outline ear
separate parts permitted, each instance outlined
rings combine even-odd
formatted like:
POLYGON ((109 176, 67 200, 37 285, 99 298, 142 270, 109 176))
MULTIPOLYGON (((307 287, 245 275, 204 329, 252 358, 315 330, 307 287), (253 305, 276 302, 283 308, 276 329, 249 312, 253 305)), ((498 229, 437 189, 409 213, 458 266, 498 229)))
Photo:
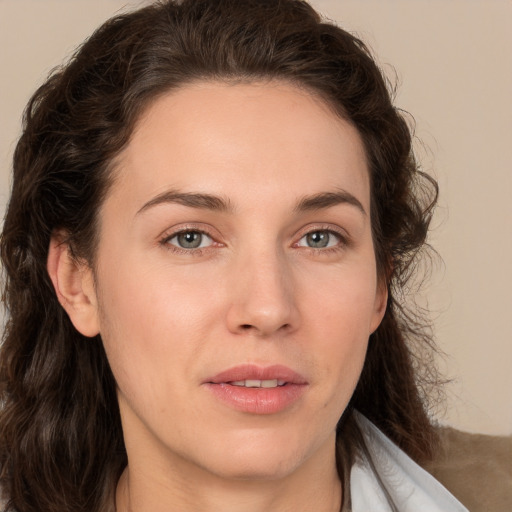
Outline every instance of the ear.
POLYGON ((373 334, 380 324, 383 318, 386 311, 388 298, 388 290, 387 279, 383 278, 379 278, 376 292, 374 306, 374 310, 370 326, 370 334, 373 334))
POLYGON ((65 310, 76 329, 82 334, 89 337, 96 336, 99 332, 97 299, 92 270, 86 262, 77 260, 72 254, 63 232, 54 232, 51 237, 47 263, 47 269, 60 303, 65 310))

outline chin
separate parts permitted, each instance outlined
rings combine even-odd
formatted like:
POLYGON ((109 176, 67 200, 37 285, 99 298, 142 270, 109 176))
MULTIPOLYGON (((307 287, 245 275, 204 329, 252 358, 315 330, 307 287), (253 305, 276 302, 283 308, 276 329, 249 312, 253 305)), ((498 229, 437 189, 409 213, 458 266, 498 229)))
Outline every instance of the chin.
POLYGON ((302 460, 293 460, 294 458, 284 456, 278 453, 278 457, 270 457, 265 454, 258 457, 253 457, 250 461, 245 457, 240 458, 232 456, 226 459, 214 470, 216 474, 224 479, 246 481, 266 481, 279 480, 285 478, 294 472, 301 464, 302 460))
POLYGON ((217 444, 215 452, 211 456, 209 465, 204 458, 205 465, 210 466, 209 470, 226 479, 263 481, 278 480, 286 477, 295 472, 308 458, 310 454, 314 449, 308 450, 308 443, 301 439, 290 436, 286 439, 279 435, 269 436, 242 436, 238 440, 231 439, 228 444, 221 443, 217 444))

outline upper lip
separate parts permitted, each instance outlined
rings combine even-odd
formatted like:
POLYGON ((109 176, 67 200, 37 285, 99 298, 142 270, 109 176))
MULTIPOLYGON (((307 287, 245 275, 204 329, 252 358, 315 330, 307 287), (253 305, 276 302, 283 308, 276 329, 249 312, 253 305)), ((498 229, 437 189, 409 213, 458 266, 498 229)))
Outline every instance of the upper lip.
POLYGON ((211 383, 215 384, 233 382, 245 380, 281 380, 291 384, 307 384, 306 380, 302 375, 283 365, 260 366, 252 364, 243 364, 225 370, 205 380, 205 383, 211 383))

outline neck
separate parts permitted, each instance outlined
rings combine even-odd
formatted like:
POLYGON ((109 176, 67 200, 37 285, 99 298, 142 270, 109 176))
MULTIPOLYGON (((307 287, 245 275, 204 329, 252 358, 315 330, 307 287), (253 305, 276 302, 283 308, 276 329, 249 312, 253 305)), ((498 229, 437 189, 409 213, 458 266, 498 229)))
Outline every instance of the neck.
POLYGON ((154 512, 167 512, 174 509, 183 512, 211 511, 236 512, 243 510, 247 512, 293 512, 314 510, 318 512, 339 512, 341 506, 342 490, 336 468, 333 445, 330 463, 318 465, 316 460, 305 461, 300 468, 291 474, 275 480, 227 479, 205 473, 199 474, 195 468, 193 478, 187 468, 182 468, 178 473, 174 470, 166 473, 145 470, 134 462, 129 464, 120 479, 116 495, 116 512, 139 512, 147 510, 154 512))

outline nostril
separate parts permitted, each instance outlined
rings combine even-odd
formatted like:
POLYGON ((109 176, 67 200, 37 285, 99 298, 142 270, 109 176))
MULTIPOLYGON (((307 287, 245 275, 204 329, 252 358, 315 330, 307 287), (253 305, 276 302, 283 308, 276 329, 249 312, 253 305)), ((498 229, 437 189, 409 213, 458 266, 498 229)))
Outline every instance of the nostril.
MULTIPOLYGON (((258 330, 257 329, 254 325, 248 324, 242 324, 241 326, 240 324, 240 329, 244 331, 249 331, 254 329, 258 330)), ((284 324, 278 329, 281 330, 286 330, 290 328, 292 326, 288 323, 284 324)))

